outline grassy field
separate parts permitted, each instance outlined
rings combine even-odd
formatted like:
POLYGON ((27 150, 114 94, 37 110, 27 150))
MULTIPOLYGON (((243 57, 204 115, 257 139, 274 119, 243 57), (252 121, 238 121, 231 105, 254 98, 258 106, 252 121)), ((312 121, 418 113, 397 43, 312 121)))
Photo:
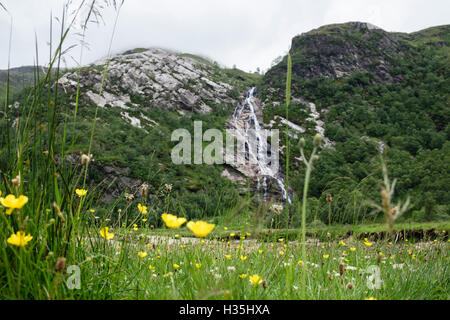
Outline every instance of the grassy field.
MULTIPOLYGON (((361 239, 368 237, 376 239, 385 237, 387 230, 385 223, 373 223, 371 224, 341 225, 334 225, 316 228, 312 227, 307 228, 307 235, 318 239, 322 241, 337 240, 343 240, 350 237, 361 239)), ((245 235, 247 230, 252 234, 245 237, 248 239, 256 239, 260 241, 272 241, 281 238, 285 238, 289 240, 298 240, 302 229, 255 229, 249 224, 242 223, 236 226, 234 221, 232 224, 219 223, 225 227, 214 231, 212 237, 217 240, 235 240, 239 239, 241 235, 245 235)), ((443 230, 446 230, 445 236, 450 228, 450 221, 437 221, 435 222, 407 222, 395 224, 395 232, 403 239, 407 239, 409 235, 409 241, 426 241, 433 240, 440 237, 443 230)), ((168 236, 172 234, 172 231, 167 229, 156 229, 152 230, 144 229, 144 234, 149 235, 168 236)), ((187 230, 180 230, 176 233, 182 237, 191 237, 193 233, 187 230)))
MULTIPOLYGON (((131 245, 124 240, 104 245, 100 242, 91 249, 85 249, 93 259, 86 258, 86 271, 82 272, 84 279, 91 279, 86 283, 95 283, 101 273, 110 273, 110 287, 98 292, 97 298, 176 299, 369 299, 449 299, 448 282, 448 244, 440 239, 436 241, 415 243, 404 242, 395 244, 387 242, 350 241, 309 242, 306 262, 301 260, 298 242, 289 242, 282 238, 275 242, 258 242, 242 240, 229 241, 184 241, 173 236, 173 242, 166 239, 141 237, 137 236, 138 240, 131 245), (301 291, 301 273, 306 274, 306 289, 301 291), (109 253, 99 257, 97 251, 100 245, 109 253), (261 282, 252 283, 250 276, 261 276, 261 282), (128 287, 123 286, 123 279, 129 280, 128 287), (146 252, 146 257, 140 257, 138 252, 146 252), (375 284, 378 278, 380 285, 375 284), (372 283, 371 276, 375 277, 372 283)), ((92 293, 74 293, 86 298, 92 298, 92 293)))
MULTIPOLYGON (((387 239, 374 241, 371 237, 359 240, 354 236, 365 233, 385 231, 386 227, 380 224, 354 226, 354 235, 348 236, 345 226, 336 226, 321 230, 307 230, 308 234, 327 232, 325 238, 306 238, 306 259, 302 258, 301 243, 294 235, 298 235, 298 230, 237 231, 224 225, 219 225, 205 238, 197 238, 184 225, 178 229, 150 229, 146 220, 147 215, 143 215, 127 228, 109 229, 106 235, 99 227, 107 222, 96 224, 89 218, 78 225, 77 235, 67 244, 70 248, 65 259, 54 252, 47 252, 42 244, 49 240, 35 235, 25 246, 6 245, 2 249, 2 269, 4 280, 0 290, 1 299, 225 299, 449 299, 448 281, 450 274, 448 259, 449 248, 448 231, 449 222, 418 224, 398 225, 396 230, 418 230, 431 229, 435 231, 433 238, 409 239, 393 242, 387 239), (305 286, 301 287, 304 275, 305 286)), ((47 227, 47 231, 53 229, 52 225, 47 227)))

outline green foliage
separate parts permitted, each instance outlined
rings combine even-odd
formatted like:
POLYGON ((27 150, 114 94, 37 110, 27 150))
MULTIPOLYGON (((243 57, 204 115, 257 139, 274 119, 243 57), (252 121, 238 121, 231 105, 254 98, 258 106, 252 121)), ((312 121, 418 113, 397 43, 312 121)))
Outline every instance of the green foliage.
MULTIPOLYGON (((292 96, 298 98, 302 97, 315 103, 325 125, 325 135, 336 143, 335 147, 321 151, 319 161, 310 182, 310 196, 322 199, 321 219, 325 222, 326 205, 323 199, 327 192, 342 198, 342 205, 353 203, 352 196, 358 187, 363 196, 374 196, 378 191, 376 185, 381 178, 381 172, 376 160, 381 143, 385 145, 384 150, 392 177, 398 178, 397 194, 401 199, 410 194, 414 208, 424 208, 426 199, 430 198, 438 205, 450 205, 448 186, 450 176, 448 171, 450 128, 448 121, 450 117, 449 97, 450 87, 450 73, 447 26, 438 27, 411 35, 390 34, 399 41, 402 54, 390 55, 393 68, 389 71, 393 81, 381 81, 366 70, 355 71, 349 76, 341 78, 315 77, 303 78, 301 71, 316 67, 318 57, 309 58, 308 41, 319 35, 328 34, 330 40, 343 41, 349 44, 356 44, 369 55, 376 55, 374 44, 380 39, 381 31, 371 32, 370 39, 348 29, 346 25, 331 25, 314 31, 307 37, 301 36, 294 38, 291 52, 293 63, 292 96)), ((286 56, 279 64, 267 72, 262 81, 261 98, 268 105, 263 111, 266 124, 277 116, 283 117, 283 106, 278 103, 283 100, 287 60, 286 56)), ((290 184, 298 193, 303 189, 304 167, 294 159, 300 156, 295 139, 290 140, 290 184)), ((289 109, 289 120, 306 129, 305 136, 314 134, 315 128, 307 119, 310 110, 305 106, 294 102, 289 109)), ((355 219, 352 213, 339 214, 343 208, 333 213, 335 221, 350 222, 354 219, 361 221, 361 215, 369 214, 371 210, 361 209, 355 219)), ((320 43, 326 51, 326 43, 320 43)), ((281 143, 285 142, 281 133, 281 143)))

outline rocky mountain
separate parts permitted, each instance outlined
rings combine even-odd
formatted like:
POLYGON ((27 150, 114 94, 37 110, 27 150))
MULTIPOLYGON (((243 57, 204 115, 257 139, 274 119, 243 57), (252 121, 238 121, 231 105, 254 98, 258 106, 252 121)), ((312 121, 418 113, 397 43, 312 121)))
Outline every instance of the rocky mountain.
POLYGON ((393 61, 396 56, 403 54, 399 41, 391 34, 369 23, 353 22, 343 25, 328 25, 293 38, 290 51, 295 52, 293 56, 294 62, 294 73, 305 78, 310 78, 324 76, 329 78, 350 76, 354 71, 367 71, 373 73, 379 80, 393 80, 389 72, 393 66, 393 61))
POLYGON ((292 100, 289 110, 289 123, 285 118, 286 111, 284 104, 287 61, 286 56, 265 74, 259 87, 260 99, 264 105, 263 116, 265 123, 281 130, 288 124, 290 128, 291 166, 293 190, 302 190, 303 179, 297 144, 300 136, 311 136, 318 131, 326 137, 326 142, 312 180, 312 195, 321 200, 327 192, 336 195, 348 201, 351 193, 377 184, 373 176, 379 175, 379 154, 386 158, 394 175, 399 179, 397 189, 400 196, 414 195, 417 209, 422 208, 426 199, 434 199, 449 214, 450 194, 441 189, 450 176, 442 161, 430 159, 438 154, 443 157, 450 146, 450 95, 450 25, 440 26, 409 34, 388 32, 368 23, 351 22, 343 24, 328 25, 294 37, 289 52, 292 58, 292 100))
MULTIPOLYGON (((181 115, 187 111, 207 114, 211 111, 213 106, 221 103, 232 104, 237 102, 238 91, 234 88, 235 83, 229 79, 209 62, 193 56, 178 54, 157 48, 147 50, 141 49, 129 51, 114 57, 110 60, 102 94, 99 100, 96 94, 100 89, 103 67, 107 61, 103 60, 96 62, 81 73, 82 81, 79 86, 84 89, 84 93, 93 103, 97 103, 102 107, 108 106, 121 108, 126 111, 138 106, 130 100, 132 96, 138 96, 148 104, 163 109, 177 110, 181 115)), ((77 84, 77 72, 72 72, 65 75, 58 81, 64 88, 73 91, 77 84)), ((128 118, 132 122, 137 125, 140 121, 128 118)), ((124 111, 125 117, 129 113, 124 111)))
MULTIPOLYGON (((308 79, 323 77, 331 78, 340 78, 348 76, 355 72, 370 72, 378 81, 393 81, 402 75, 392 73, 397 61, 413 54, 414 48, 420 43, 442 47, 448 47, 449 26, 436 27, 409 34, 403 33, 391 33, 369 23, 357 22, 327 25, 299 35, 293 38, 290 51, 293 63, 293 72, 296 76, 308 79)), ((281 63, 268 71, 266 79, 270 78, 272 74, 279 72, 285 64, 281 63)))
MULTIPOLYGON (((148 183, 156 190, 162 183, 174 184, 174 189, 189 194, 208 189, 212 192, 217 192, 217 184, 232 184, 224 175, 224 168, 212 168, 208 166, 173 166, 170 152, 175 143, 170 141, 172 131, 179 128, 185 128, 193 132, 192 128, 194 120, 201 120, 205 130, 209 128, 225 129, 224 123, 235 107, 243 98, 248 87, 255 85, 260 76, 256 74, 249 74, 239 70, 219 67, 217 63, 195 55, 179 53, 159 48, 149 49, 134 49, 112 57, 109 62, 101 96, 98 95, 107 60, 100 60, 79 70, 68 71, 59 78, 58 84, 64 93, 63 98, 70 106, 67 115, 73 117, 78 82, 79 78, 80 96, 78 121, 70 135, 78 136, 77 143, 72 150, 76 154, 86 152, 86 142, 88 138, 85 133, 98 105, 97 116, 98 127, 95 138, 96 143, 91 178, 95 181, 102 180, 105 187, 103 201, 108 202, 115 199, 124 192, 137 193, 142 183, 148 183), (183 178, 179 177, 183 170, 183 178)), ((245 181, 245 177, 230 167, 226 171, 245 181)))
MULTIPOLYGON (((419 216, 425 199, 434 199, 441 211, 449 212, 450 195, 446 187, 450 182, 444 159, 450 149, 450 82, 450 26, 440 26, 409 34, 388 32, 368 23, 351 22, 342 24, 324 26, 293 38, 290 51, 292 58, 292 97, 287 120, 285 105, 286 56, 263 76, 221 67, 208 59, 157 48, 129 50, 110 59, 100 98, 98 94, 106 63, 104 59, 77 70, 68 70, 58 80, 60 96, 57 102, 63 113, 58 130, 67 130, 67 139, 73 142, 70 152, 75 163, 78 155, 87 151, 94 116, 97 121, 93 144, 94 162, 89 177, 91 182, 102 182, 106 202, 116 201, 124 192, 137 194, 142 183, 150 184, 150 197, 159 197, 161 185, 173 184, 173 210, 184 209, 194 216, 221 214, 217 210, 231 210, 248 191, 246 187, 250 184, 253 195, 260 194, 260 198, 281 202, 284 188, 286 125, 289 129, 290 165, 290 193, 294 196, 303 188, 304 168, 298 146, 301 136, 307 139, 306 152, 311 149, 311 137, 318 132, 324 137, 323 147, 311 181, 310 193, 317 220, 328 213, 318 205, 327 193, 334 194, 336 210, 348 213, 348 204, 362 201, 369 195, 377 195, 376 182, 380 173, 379 154, 386 158, 393 175, 399 179, 397 189, 400 196, 412 195, 419 216), (272 172, 259 164, 249 166, 215 165, 174 165, 171 160, 171 134, 174 129, 183 128, 193 133, 193 122, 202 121, 204 130, 233 128, 245 133, 248 128, 280 129, 280 171, 272 172), (80 86, 80 100, 78 109, 74 108, 78 81, 80 86)), ((342 221, 351 221, 359 216, 341 216, 342 221)))

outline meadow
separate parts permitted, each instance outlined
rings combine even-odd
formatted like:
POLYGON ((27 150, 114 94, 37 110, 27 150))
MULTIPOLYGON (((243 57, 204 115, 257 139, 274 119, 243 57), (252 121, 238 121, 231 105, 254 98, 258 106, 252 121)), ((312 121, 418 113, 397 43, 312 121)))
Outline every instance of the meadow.
MULTIPOLYGON (((77 121, 78 97, 73 103, 73 112, 66 112, 59 86, 52 86, 59 73, 64 41, 76 17, 67 15, 44 78, 36 72, 34 86, 29 90, 19 111, 11 107, 9 88, 6 84, 0 127, 0 243, 0 299, 247 299, 379 299, 449 299, 449 261, 448 221, 423 224, 395 223, 396 218, 408 209, 408 202, 394 204, 395 180, 389 181, 386 167, 382 163, 384 176, 377 203, 370 203, 378 213, 377 220, 369 224, 356 223, 344 226, 337 223, 317 226, 307 223, 308 185, 316 161, 320 161, 320 135, 307 140, 313 151, 306 158, 303 148, 306 142, 302 139, 299 146, 305 162, 305 178, 303 190, 296 190, 303 198, 296 197, 289 210, 275 206, 271 203, 254 205, 252 195, 233 209, 222 210, 220 216, 189 220, 189 211, 170 211, 173 191, 170 182, 158 186, 161 202, 151 202, 148 196, 148 185, 143 184, 138 195, 122 194, 112 204, 102 206, 98 200, 102 196, 99 187, 87 180, 95 144, 94 135, 97 124, 98 105, 89 128, 84 133, 89 139, 84 152, 74 164, 62 160, 71 152, 78 138, 68 134, 77 121), (285 220, 285 215, 297 218, 301 227, 288 229, 275 221, 285 220)), ((286 114, 289 110, 289 71, 286 94, 286 114)), ((108 71, 108 62, 103 71, 104 78, 108 71)), ((103 80, 98 95, 102 91, 103 80)))
POLYGON ((3 249, 3 256, 13 253, 13 257, 8 260, 9 266, 1 292, 3 299, 189 299, 197 300, 210 299, 368 299, 449 299, 448 284, 449 274, 447 228, 430 238, 417 241, 413 238, 395 242, 384 240, 372 241, 366 238, 360 240, 352 237, 342 240, 325 232, 323 241, 316 238, 307 240, 306 245, 307 252, 306 259, 301 255, 301 242, 280 237, 277 233, 255 235, 250 232, 234 231, 225 226, 219 226, 206 238, 193 238, 188 228, 152 230, 141 219, 128 228, 120 228, 107 230, 94 227, 86 228, 85 234, 75 237, 71 245, 73 253, 65 258, 51 252, 40 256, 33 253, 42 246, 32 239, 22 247, 9 246, 3 249), (305 279, 304 287, 302 281, 303 275, 305 279))

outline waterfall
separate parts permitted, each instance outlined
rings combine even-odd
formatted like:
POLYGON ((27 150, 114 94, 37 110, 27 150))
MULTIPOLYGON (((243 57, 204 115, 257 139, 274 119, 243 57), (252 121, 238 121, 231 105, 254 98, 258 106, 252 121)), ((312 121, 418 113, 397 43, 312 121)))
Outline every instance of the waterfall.
POLYGON ((263 199, 266 200, 267 196, 267 177, 275 180, 282 191, 283 197, 285 200, 287 198, 289 203, 291 203, 291 198, 286 190, 284 181, 282 178, 279 170, 274 171, 272 166, 269 165, 269 160, 267 152, 270 146, 267 142, 267 138, 262 125, 259 121, 255 110, 257 106, 255 101, 256 93, 256 87, 252 87, 246 94, 245 100, 236 107, 231 117, 231 122, 236 130, 236 135, 244 141, 245 145, 248 145, 248 159, 252 159, 257 164, 257 183, 258 193, 261 186, 260 178, 262 177, 263 199), (256 140, 256 147, 250 144, 256 140), (253 133, 254 137, 251 136, 253 133))

